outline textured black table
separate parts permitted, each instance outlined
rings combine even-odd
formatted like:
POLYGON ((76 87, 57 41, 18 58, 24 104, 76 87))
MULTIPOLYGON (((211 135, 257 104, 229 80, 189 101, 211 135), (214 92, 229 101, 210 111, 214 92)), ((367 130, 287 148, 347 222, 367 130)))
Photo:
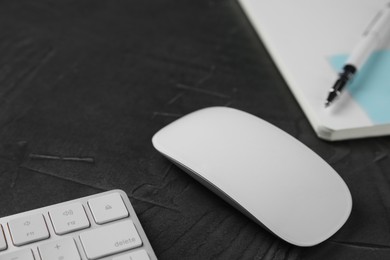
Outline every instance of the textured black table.
POLYGON ((0 217, 116 188, 123 189, 130 198, 159 259, 390 259, 390 137, 355 140, 332 143, 319 140, 235 0, 215 0, 105 1, 99 0, 81 1, 17 1, 9 0, 0 3, 0 217), (229 106, 252 113, 272 123, 294 136, 316 152, 335 168, 350 188, 354 203, 352 214, 343 228, 326 242, 311 248, 300 248, 285 243, 254 223, 161 156, 152 148, 151 137, 156 131, 179 117, 195 110, 210 106, 229 106))

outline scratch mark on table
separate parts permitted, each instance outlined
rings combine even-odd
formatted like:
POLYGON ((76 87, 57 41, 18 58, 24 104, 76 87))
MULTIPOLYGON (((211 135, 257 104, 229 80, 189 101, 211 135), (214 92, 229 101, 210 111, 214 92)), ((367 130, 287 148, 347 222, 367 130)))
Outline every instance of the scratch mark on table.
POLYGON ((234 102, 235 101, 230 101, 225 104, 223 105, 226 107, 230 107, 234 102))
POLYGON ((52 59, 56 52, 56 50, 52 48, 48 48, 48 49, 43 52, 42 53, 40 58, 39 56, 39 62, 37 65, 33 66, 27 67, 19 72, 18 75, 16 75, 12 78, 8 84, 7 88, 3 93, 2 91, 1 96, 10 99, 9 96, 13 93, 20 93, 25 88, 18 88, 14 87, 16 86, 22 81, 28 82, 32 80, 36 75, 40 69, 52 59))
MULTIPOLYGON (((279 250, 281 250, 280 246, 280 242, 279 239, 275 239, 267 248, 264 253, 264 260, 271 260, 276 258, 276 254, 279 253, 283 253, 279 250)), ((288 259, 283 256, 279 259, 288 259)), ((283 251, 284 255, 286 254, 283 251)))
POLYGON ((169 174, 171 169, 172 169, 173 163, 170 163, 166 170, 165 171, 163 175, 163 181, 165 181, 169 174))
POLYGON ((38 154, 31 153, 27 156, 31 159, 42 160, 58 160, 65 161, 82 162, 91 163, 95 163, 95 159, 92 157, 65 157, 52 155, 38 154))
POLYGON ((341 241, 329 240, 330 243, 338 244, 343 246, 352 247, 362 248, 371 249, 381 249, 390 250, 390 246, 389 245, 385 245, 368 243, 357 242, 341 241))
POLYGON ((180 93, 178 94, 171 99, 167 102, 167 105, 171 105, 184 95, 184 93, 180 93))
POLYGON ((45 171, 44 169, 36 169, 33 167, 26 165, 20 165, 21 168, 29 170, 39 174, 45 175, 59 179, 65 181, 67 181, 81 185, 82 185, 96 189, 98 189, 103 191, 107 191, 113 189, 113 187, 105 187, 98 185, 92 185, 88 183, 80 181, 76 179, 68 178, 69 177, 60 176, 54 173, 49 171, 45 171))
POLYGON ((153 114, 152 119, 156 117, 157 116, 169 117, 173 117, 178 118, 182 116, 181 114, 172 113, 164 112, 153 112, 153 114))
POLYGON ((215 66, 214 64, 211 68, 209 73, 200 79, 198 81, 196 84, 197 86, 205 82, 212 77, 213 74, 215 70, 215 66))
POLYGON ((176 88, 192 91, 205 94, 208 95, 215 96, 221 98, 230 98, 229 96, 222 93, 211 91, 195 87, 192 87, 184 84, 178 83, 176 84, 176 88))
POLYGON ((146 187, 147 190, 149 188, 147 187, 152 187, 153 189, 156 188, 154 185, 147 183, 143 183, 139 185, 132 189, 131 194, 135 194, 138 190, 140 190, 145 187, 146 187))
POLYGON ((377 154, 376 155, 374 159, 374 162, 378 162, 388 157, 389 156, 385 153, 382 152, 377 154))
POLYGON ((141 198, 130 195, 131 196, 127 195, 130 197, 136 200, 149 204, 172 211, 180 213, 180 211, 178 209, 170 207, 160 203, 158 203, 154 201, 141 198))

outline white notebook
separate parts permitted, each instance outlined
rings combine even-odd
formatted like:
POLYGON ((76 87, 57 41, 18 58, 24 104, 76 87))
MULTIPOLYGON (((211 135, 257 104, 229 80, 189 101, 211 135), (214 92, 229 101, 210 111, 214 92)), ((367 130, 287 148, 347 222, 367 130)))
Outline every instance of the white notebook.
POLYGON ((381 47, 373 53, 367 62, 339 98, 326 109, 324 105, 329 90, 337 79, 339 71, 350 53, 359 40, 363 32, 376 14, 385 6, 388 0, 245 0, 239 0, 240 4, 271 55, 284 78, 306 115, 315 131, 320 138, 333 141, 347 139, 386 135, 390 135, 390 29, 381 47))

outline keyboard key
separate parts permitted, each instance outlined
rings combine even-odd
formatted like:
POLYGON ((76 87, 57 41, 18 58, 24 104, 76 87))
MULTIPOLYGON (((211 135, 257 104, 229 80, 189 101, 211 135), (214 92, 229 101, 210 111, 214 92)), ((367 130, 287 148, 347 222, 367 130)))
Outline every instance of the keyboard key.
POLYGON ((112 260, 150 260, 150 259, 146 251, 144 250, 138 250, 138 251, 130 253, 117 257, 113 258, 112 260))
POLYGON ((56 234, 62 235, 68 233, 90 227, 90 223, 87 217, 84 209, 82 203, 74 203, 65 206, 57 207, 49 211, 49 214, 56 234))
POLYGON ((63 239, 44 244, 38 247, 39 253, 41 257, 42 260, 58 260, 56 259, 65 260, 81 260, 81 258, 77 249, 76 245, 74 241, 71 237, 68 237, 63 239))
POLYGON ((116 193, 111 194, 95 198, 88 200, 88 204, 90 208, 96 223, 98 224, 102 224, 123 218, 127 217, 129 214, 120 195, 121 194, 116 193))
POLYGON ((2 225, 0 225, 0 251, 7 249, 7 244, 5 239, 2 225))
POLYGON ((80 234, 80 239, 88 259, 92 259, 92 260, 138 247, 142 245, 142 242, 136 229, 131 219, 116 223, 101 227, 97 229, 86 231, 80 234))
POLYGON ((32 251, 29 249, 24 249, 10 253, 2 255, 0 257, 1 260, 34 260, 34 257, 32 251))
POLYGON ((42 214, 35 214, 37 215, 32 215, 12 220, 8 223, 8 225, 14 246, 19 246, 41 240, 49 238, 49 233, 46 224, 45 220, 42 214))

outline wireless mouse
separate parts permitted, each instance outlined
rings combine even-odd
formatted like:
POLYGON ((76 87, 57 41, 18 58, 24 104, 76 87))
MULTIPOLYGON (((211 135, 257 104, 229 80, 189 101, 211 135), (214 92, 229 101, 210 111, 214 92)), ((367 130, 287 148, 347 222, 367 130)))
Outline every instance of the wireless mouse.
POLYGON ((349 217, 352 206, 352 200, 350 192, 342 178, 319 156, 299 141, 275 126, 251 114, 231 108, 223 107, 212 107, 199 110, 189 114, 173 122, 156 133, 152 139, 154 147, 161 153, 192 176, 256 222, 289 243, 300 246, 312 246, 322 242, 339 230, 349 217))

